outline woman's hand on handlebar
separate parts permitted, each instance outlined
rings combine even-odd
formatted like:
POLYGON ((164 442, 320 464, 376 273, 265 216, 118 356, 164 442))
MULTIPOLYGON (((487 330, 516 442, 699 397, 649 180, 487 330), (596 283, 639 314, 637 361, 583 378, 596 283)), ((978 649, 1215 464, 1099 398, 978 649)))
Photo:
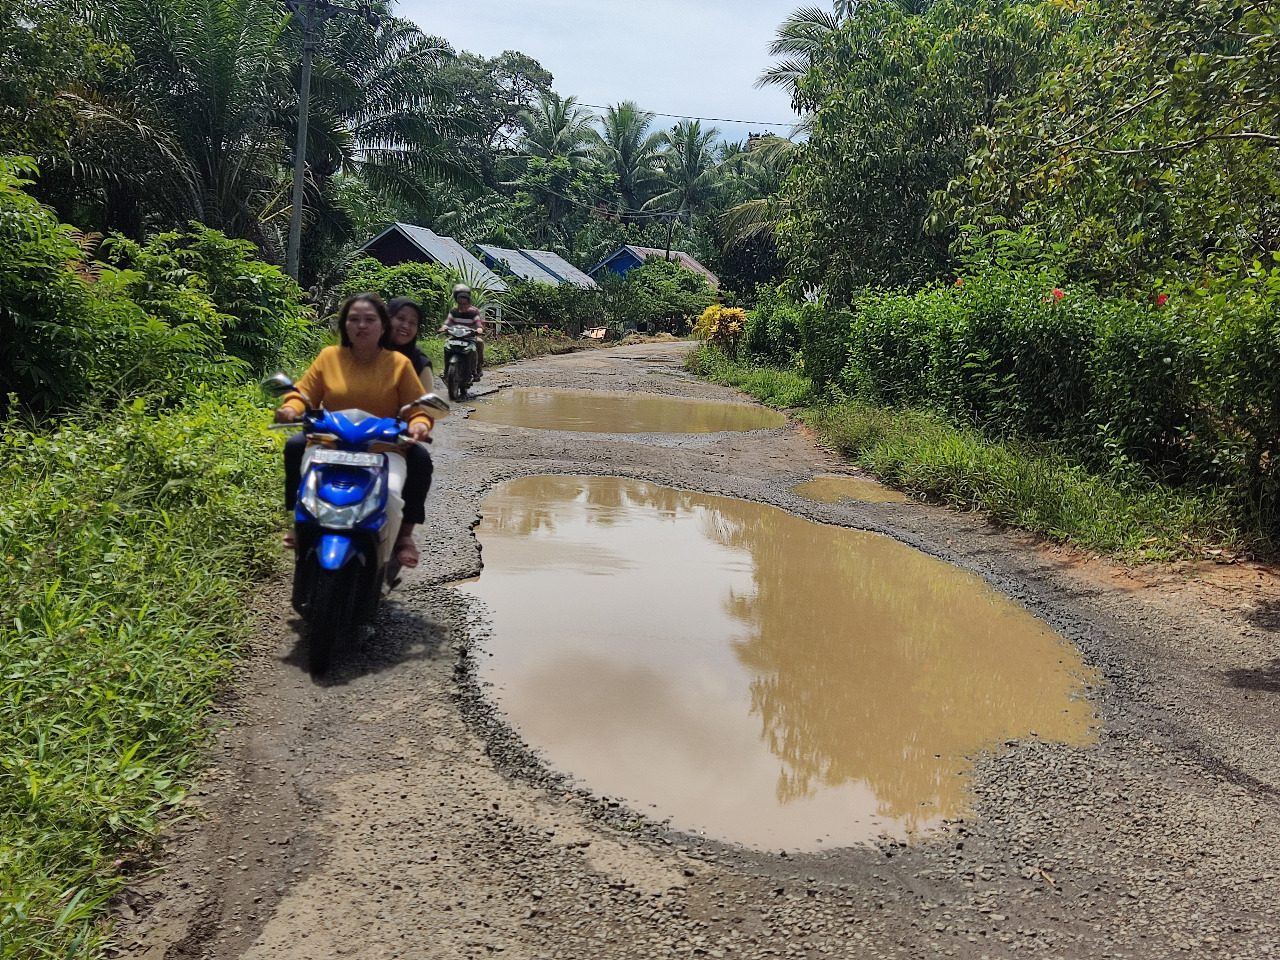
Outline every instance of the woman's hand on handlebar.
POLYGON ((409 425, 406 432, 412 440, 419 442, 426 440, 428 438, 430 431, 429 425, 419 420, 409 425))
POLYGON ((275 422, 281 424, 294 423, 299 419, 300 415, 293 407, 285 405, 280 407, 275 411, 274 416, 275 422))

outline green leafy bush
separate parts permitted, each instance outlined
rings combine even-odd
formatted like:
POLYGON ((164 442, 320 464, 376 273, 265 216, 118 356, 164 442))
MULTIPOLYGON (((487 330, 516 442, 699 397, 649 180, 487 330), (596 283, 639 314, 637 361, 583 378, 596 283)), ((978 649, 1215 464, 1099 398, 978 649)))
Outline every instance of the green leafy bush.
POLYGON ((349 268, 341 292, 344 297, 363 292, 373 292, 388 300, 397 297, 408 297, 418 302, 423 308, 423 329, 431 328, 436 321, 442 321, 454 304, 451 292, 456 283, 466 283, 473 290, 473 305, 482 306, 491 295, 482 285, 454 270, 437 264, 421 263, 403 263, 389 268, 370 256, 355 261, 349 268))
POLYGON ((745 352, 748 357, 765 362, 785 365, 791 363, 801 347, 800 320, 800 307, 789 299, 780 289, 762 286, 757 289, 757 304, 748 314, 743 346, 745 352))
POLYGON ((717 298, 705 277, 682 266, 678 262, 653 257, 621 277, 603 270, 600 281, 611 322, 653 332, 686 333, 694 320, 717 298))
POLYGON ((561 331, 572 337, 578 337, 585 327, 603 324, 606 319, 603 294, 598 289, 588 289, 569 284, 558 286, 535 282, 511 282, 510 290, 495 297, 503 304, 505 320, 535 327, 545 327, 552 331, 561 331))
POLYGON ((106 901, 123 881, 122 868, 145 855, 163 812, 182 801, 206 733, 203 719, 247 626, 245 592, 274 566, 273 541, 281 513, 277 439, 267 431, 269 416, 251 387, 218 390, 164 411, 138 400, 113 412, 99 409, 79 413, 54 429, 32 428, 13 416, 0 428, 0 659, 5 667, 0 683, 0 958, 95 956, 107 929, 97 922, 106 901))
POLYGON ((154 316, 162 318, 172 326, 187 320, 178 304, 188 298, 193 301, 192 314, 207 316, 213 332, 219 339, 218 352, 243 362, 254 375, 279 365, 283 359, 301 355, 313 347, 314 327, 311 311, 302 305, 301 292, 294 281, 274 266, 257 259, 257 249, 247 241, 233 239, 193 222, 186 233, 169 232, 157 235, 140 245, 120 237, 109 238, 102 246, 107 259, 122 267, 123 293, 154 316))
POLYGON ((15 396, 22 405, 44 412, 66 407, 91 394, 127 397, 151 392, 177 399, 203 384, 233 381, 264 370, 307 348, 312 328, 297 285, 273 267, 253 259, 254 247, 193 224, 190 234, 167 233, 141 245, 113 237, 103 245, 110 263, 92 259, 93 243, 24 192, 37 168, 28 160, 0 158, 0 397, 15 396))
POLYGON ((1271 453, 1280 448, 1280 271, 1255 264, 1245 280, 1221 280, 1206 288, 1166 288, 1143 300, 1102 296, 1085 285, 1055 286, 1053 273, 992 269, 918 291, 862 291, 855 297, 844 344, 847 361, 836 382, 843 394, 894 407, 910 406, 938 411, 993 438, 1055 443, 1062 454, 1117 483, 1144 483, 1143 477, 1181 486, 1211 489, 1233 501, 1236 519, 1258 545, 1280 545, 1280 484, 1271 453))

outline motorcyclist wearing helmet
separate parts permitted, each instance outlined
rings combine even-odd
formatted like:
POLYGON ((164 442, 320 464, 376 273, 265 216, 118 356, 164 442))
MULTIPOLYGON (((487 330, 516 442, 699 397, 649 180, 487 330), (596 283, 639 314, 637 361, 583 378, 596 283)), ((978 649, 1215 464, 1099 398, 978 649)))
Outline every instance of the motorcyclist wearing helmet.
POLYGON ((484 341, 483 337, 484 323, 480 310, 472 305, 472 291, 466 284, 458 283, 451 290, 456 305, 449 311, 440 332, 445 333, 450 325, 460 325, 475 329, 477 333, 475 342, 477 347, 474 363, 473 380, 480 381, 484 364, 484 341))

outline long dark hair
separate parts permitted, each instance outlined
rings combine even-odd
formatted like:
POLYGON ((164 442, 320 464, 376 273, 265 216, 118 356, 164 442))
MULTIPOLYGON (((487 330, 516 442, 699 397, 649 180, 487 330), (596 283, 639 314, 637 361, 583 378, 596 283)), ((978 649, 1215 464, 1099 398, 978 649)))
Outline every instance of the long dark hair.
POLYGON ((363 302, 370 304, 378 314, 382 329, 382 335, 379 341, 379 347, 386 349, 392 349, 390 316, 387 305, 377 293, 367 292, 362 292, 349 297, 342 303, 338 315, 338 329, 342 346, 349 348, 351 344, 346 325, 350 310, 356 303, 363 302))

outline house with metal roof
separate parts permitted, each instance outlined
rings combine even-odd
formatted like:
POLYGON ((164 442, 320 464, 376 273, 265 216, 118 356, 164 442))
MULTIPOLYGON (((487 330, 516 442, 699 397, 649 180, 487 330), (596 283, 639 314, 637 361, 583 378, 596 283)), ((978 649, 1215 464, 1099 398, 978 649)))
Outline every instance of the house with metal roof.
POLYGON ((713 289, 719 289, 719 278, 688 253, 673 250, 669 252, 662 249, 629 245, 624 245, 588 272, 591 277, 597 277, 602 270, 608 270, 623 277, 629 272, 651 258, 670 259, 680 264, 687 269, 704 277, 713 289))
POLYGON ((477 244, 472 249, 484 264, 499 275, 557 286, 569 284, 589 289, 598 289, 598 284, 588 275, 557 254, 549 251, 503 248, 486 244, 477 244))
POLYGON ((509 287, 499 276, 473 255, 460 243, 452 238, 438 235, 427 228, 411 224, 396 222, 364 245, 360 250, 387 266, 394 266, 404 263, 436 263, 456 270, 467 282, 492 292, 505 292, 509 287))

